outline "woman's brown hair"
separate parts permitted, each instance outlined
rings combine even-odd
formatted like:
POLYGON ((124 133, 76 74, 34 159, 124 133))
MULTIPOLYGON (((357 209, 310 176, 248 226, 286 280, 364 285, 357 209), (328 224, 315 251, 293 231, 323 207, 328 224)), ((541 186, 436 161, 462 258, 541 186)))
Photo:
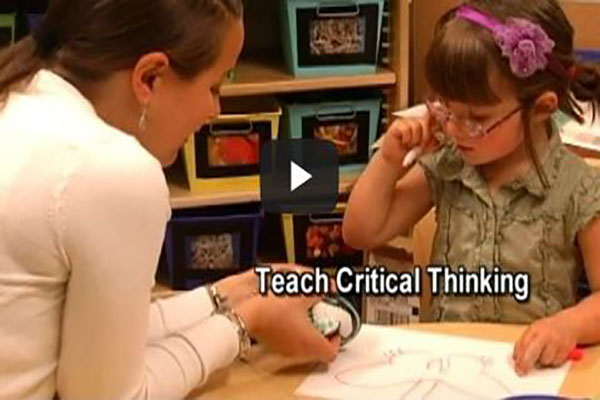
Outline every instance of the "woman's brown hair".
POLYGON ((38 29, 32 34, 0 52, 0 102, 4 101, 9 92, 25 84, 42 68, 56 68, 64 72, 74 84, 101 80, 116 71, 133 67, 141 56, 152 51, 160 51, 166 53, 175 72, 185 79, 191 78, 214 63, 219 54, 222 39, 227 28, 227 19, 242 17, 242 0, 50 0, 47 12, 38 29))
MULTIPOLYGON (((525 130, 525 144, 543 184, 547 187, 548 183, 532 143, 529 120, 529 115, 535 101, 543 92, 552 91, 558 95, 558 108, 567 115, 579 121, 583 119, 582 110, 577 101, 592 102, 592 115, 596 116, 600 102, 600 72, 597 67, 577 62, 574 54, 573 43, 574 29, 556 0, 472 0, 464 3, 503 21, 510 17, 523 18, 538 24, 555 43, 553 54, 566 73, 562 75, 547 69, 524 79, 518 78, 512 73, 507 59, 502 56, 501 51, 490 32, 485 28, 460 18, 455 18, 456 8, 445 14, 438 23, 432 45, 426 57, 426 77, 433 91, 446 99, 473 104, 494 104, 500 100, 490 87, 489 74, 492 68, 497 68, 514 90, 523 108, 522 118, 525 130)), ((551 120, 546 131, 551 134, 551 120)))

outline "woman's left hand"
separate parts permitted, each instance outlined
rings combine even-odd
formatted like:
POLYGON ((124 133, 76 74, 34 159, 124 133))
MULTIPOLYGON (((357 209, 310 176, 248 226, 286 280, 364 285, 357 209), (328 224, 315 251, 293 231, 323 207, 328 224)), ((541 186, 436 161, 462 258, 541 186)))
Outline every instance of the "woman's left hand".
POLYGON ((529 326, 515 345, 513 353, 513 358, 516 372, 522 376, 528 373, 535 367, 556 367, 560 366, 566 362, 571 351, 576 345, 576 338, 574 333, 571 328, 572 324, 563 320, 560 315, 556 315, 538 320, 529 326))
POLYGON ((233 308, 254 295, 258 293, 258 280, 253 268, 241 273, 229 276, 214 283, 218 293, 226 299, 225 304, 228 308, 233 308))
MULTIPOLYGON (((259 284, 258 277, 253 268, 246 271, 220 280, 214 284, 219 294, 226 298, 226 307, 234 308, 249 298, 258 294, 259 284)), ((312 269, 294 264, 271 264, 272 272, 310 272, 312 269)))

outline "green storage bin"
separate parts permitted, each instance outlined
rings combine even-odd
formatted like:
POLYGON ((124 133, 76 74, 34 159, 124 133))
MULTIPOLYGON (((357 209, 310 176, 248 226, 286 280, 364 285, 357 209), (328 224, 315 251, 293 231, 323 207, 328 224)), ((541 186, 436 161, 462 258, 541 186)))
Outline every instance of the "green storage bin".
POLYGON ((356 75, 376 72, 380 43, 384 4, 384 0, 285 0, 281 2, 282 38, 286 63, 289 73, 296 76, 335 75, 356 75))

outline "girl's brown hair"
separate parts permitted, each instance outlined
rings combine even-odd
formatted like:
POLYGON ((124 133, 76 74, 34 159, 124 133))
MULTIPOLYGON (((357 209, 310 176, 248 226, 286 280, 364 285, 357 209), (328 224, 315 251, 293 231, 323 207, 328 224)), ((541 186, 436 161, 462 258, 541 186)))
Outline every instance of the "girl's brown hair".
MULTIPOLYGON (((523 18, 539 25, 555 43, 553 55, 562 65, 565 70, 574 73, 571 77, 560 75, 547 69, 524 79, 519 79, 512 73, 507 59, 502 56, 501 51, 490 32, 485 28, 460 18, 455 18, 455 9, 449 11, 439 20, 432 45, 426 57, 426 77, 433 91, 446 99, 473 104, 494 104, 500 100, 490 87, 489 74, 492 68, 497 68, 514 90, 523 108, 522 118, 525 130, 525 144, 543 183, 547 187, 548 183, 532 143, 530 130, 529 115, 535 100, 544 92, 551 91, 557 93, 559 109, 567 115, 580 121, 582 120, 582 110, 576 100, 592 103, 592 115, 595 116, 600 104, 600 71, 595 66, 578 63, 575 58, 573 46, 574 29, 556 0, 470 0, 465 3, 502 21, 510 17, 523 18)), ((548 121, 547 134, 551 135, 551 121, 548 121)))
POLYGON ((175 72, 185 79, 191 78, 214 63, 219 54, 222 39, 227 28, 227 19, 242 17, 242 0, 50 0, 48 10, 37 31, 0 52, 0 102, 4 101, 10 91, 24 85, 42 68, 56 68, 64 72, 74 84, 101 80, 116 71, 133 67, 141 56, 152 51, 160 51, 166 53, 175 72))

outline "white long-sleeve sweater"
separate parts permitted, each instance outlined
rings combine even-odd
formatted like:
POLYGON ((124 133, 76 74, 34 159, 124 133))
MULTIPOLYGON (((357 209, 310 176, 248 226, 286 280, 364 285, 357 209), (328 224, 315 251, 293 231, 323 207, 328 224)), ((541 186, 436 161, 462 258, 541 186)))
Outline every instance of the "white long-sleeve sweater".
POLYGON ((222 315, 212 315, 212 305, 205 289, 198 289, 151 305, 150 294, 166 223, 170 215, 168 190, 160 164, 132 137, 108 125, 97 116, 92 105, 67 81, 50 71, 41 70, 23 93, 12 93, 0 113, 0 398, 51 398, 56 391, 62 399, 179 399, 207 378, 211 372, 231 362, 239 350, 235 326, 222 315))

